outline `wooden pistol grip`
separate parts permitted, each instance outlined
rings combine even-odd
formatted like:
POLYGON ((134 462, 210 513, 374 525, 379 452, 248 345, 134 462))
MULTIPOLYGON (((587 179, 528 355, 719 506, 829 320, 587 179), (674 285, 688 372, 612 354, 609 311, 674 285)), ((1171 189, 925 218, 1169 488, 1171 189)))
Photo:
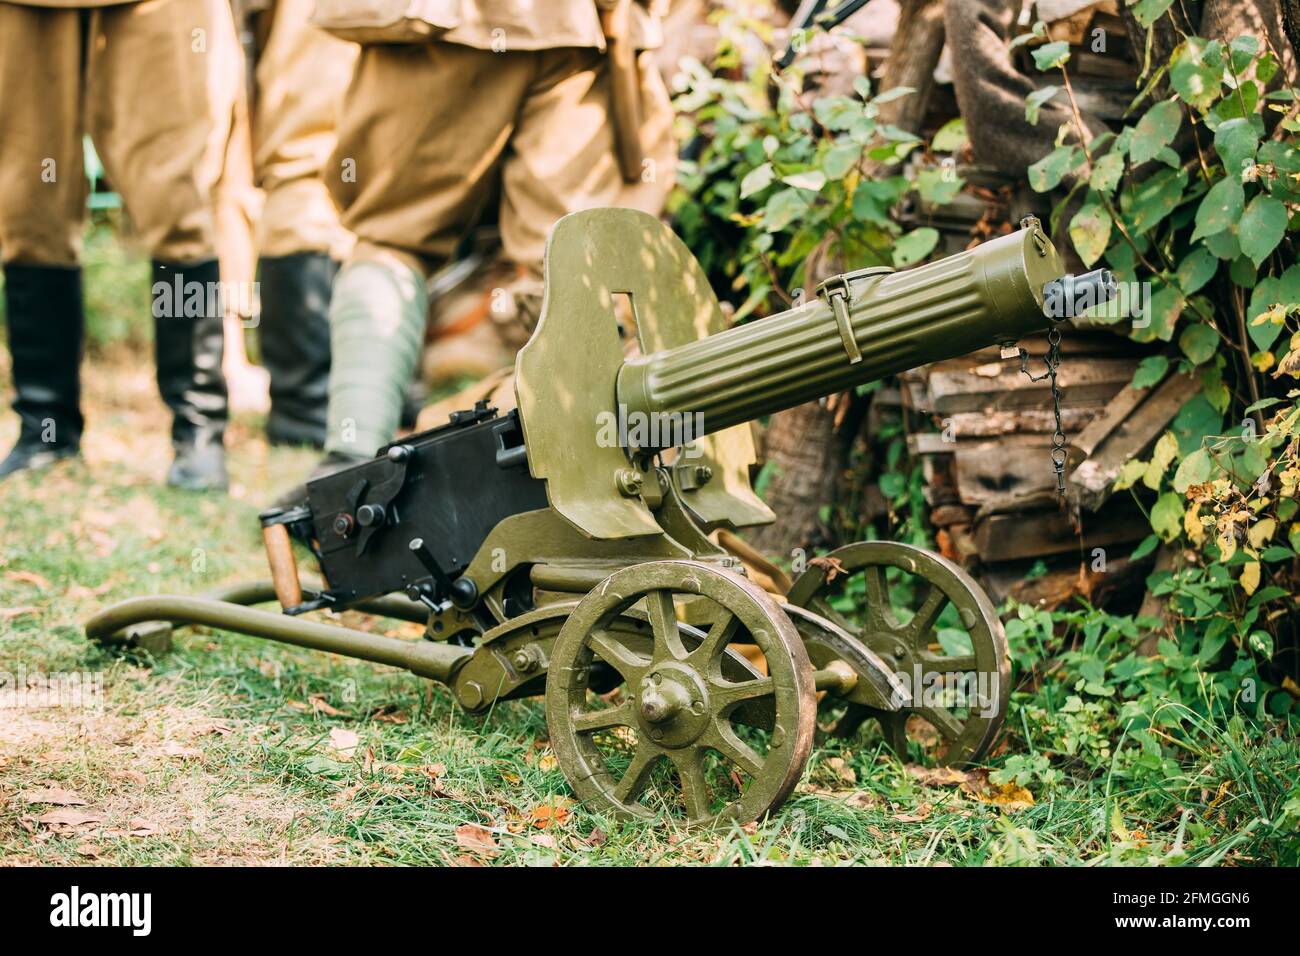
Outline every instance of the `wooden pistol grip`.
POLYGON ((271 524, 263 527, 263 537, 275 593, 283 609, 287 610, 303 603, 302 587, 299 578, 296 560, 287 528, 284 524, 271 524))

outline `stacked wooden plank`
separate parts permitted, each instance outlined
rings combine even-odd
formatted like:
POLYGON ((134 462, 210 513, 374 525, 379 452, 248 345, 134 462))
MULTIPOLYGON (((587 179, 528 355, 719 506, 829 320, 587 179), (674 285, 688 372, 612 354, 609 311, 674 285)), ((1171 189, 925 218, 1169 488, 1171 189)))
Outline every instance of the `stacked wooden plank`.
MULTIPOLYGON (((1105 492, 1118 469, 1114 462, 1144 451, 1185 400, 1177 388, 1134 391, 1129 385, 1145 349, 1105 331, 1072 330, 1065 333, 1059 376, 1062 423, 1071 447, 1066 501, 1060 499, 1050 455, 1055 422, 1049 381, 1034 382, 1021 372, 1019 359, 988 350, 909 372, 902 379, 904 404, 929 419, 938 430, 915 433, 909 439, 909 450, 924 463, 931 522, 946 555, 978 571, 996 600, 1011 596, 1057 603, 1073 595, 1128 583, 1125 557, 1150 529, 1128 495, 1112 499, 1105 492)), ((1031 354, 1030 371, 1041 374, 1046 341, 1041 337, 1020 343, 1031 354)))

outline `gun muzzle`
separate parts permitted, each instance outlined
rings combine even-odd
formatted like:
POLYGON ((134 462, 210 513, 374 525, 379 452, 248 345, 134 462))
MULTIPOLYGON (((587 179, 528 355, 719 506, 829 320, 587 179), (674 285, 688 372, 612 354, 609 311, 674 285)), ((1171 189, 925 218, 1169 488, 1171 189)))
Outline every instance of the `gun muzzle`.
MULTIPOLYGON (((996 345, 1009 344, 1052 325, 1045 311, 1047 290, 1062 280, 1063 270, 1055 250, 1036 219, 1027 218, 1020 230, 953 256, 910 270, 867 269, 826 280, 811 303, 668 350, 627 360, 618 375, 617 396, 627 412, 650 416, 695 416, 696 433, 710 433, 913 368, 996 345)), ((1106 281, 1091 274, 1075 278, 1069 288, 1079 294, 1104 288, 1106 281)), ((1072 305, 1077 302, 1063 284, 1059 291, 1072 305)))
POLYGON ((1115 298, 1119 289, 1112 271, 1100 268, 1078 276, 1069 274, 1046 284, 1043 290, 1043 307, 1045 315, 1056 323, 1083 315, 1096 306, 1103 304, 1115 298))

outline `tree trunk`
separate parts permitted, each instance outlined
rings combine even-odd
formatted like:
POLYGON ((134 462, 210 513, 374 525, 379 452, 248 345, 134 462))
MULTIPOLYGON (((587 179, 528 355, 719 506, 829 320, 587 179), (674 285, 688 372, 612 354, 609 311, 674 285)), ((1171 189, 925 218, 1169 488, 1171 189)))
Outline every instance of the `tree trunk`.
POLYGON ((1300 62, 1300 0, 1279 0, 1281 11, 1281 16, 1284 33, 1292 47, 1298 62, 1300 62))
POLYGON ((901 5, 899 23, 879 85, 882 92, 900 86, 912 87, 916 92, 883 105, 880 114, 880 120, 912 132, 918 132, 924 119, 933 86, 933 77, 945 43, 944 0, 905 0, 901 5))
MULTIPOLYGON (((807 548, 818 535, 821 508, 834 502, 839 479, 846 466, 849 441, 837 432, 836 423, 846 419, 832 403, 812 403, 773 415, 766 435, 767 460, 775 469, 764 496, 778 517, 775 524, 747 532, 746 538, 758 551, 787 558, 793 548, 807 548)), ((935 71, 944 43, 944 0, 904 0, 897 29, 879 87, 881 92, 899 86, 911 86, 917 92, 881 106, 881 121, 918 133, 926 113, 935 71)), ((811 254, 805 269, 805 285, 811 289, 828 276, 855 266, 841 261, 827 241, 811 254)), ((862 416, 848 415, 847 421, 859 421, 862 416)))

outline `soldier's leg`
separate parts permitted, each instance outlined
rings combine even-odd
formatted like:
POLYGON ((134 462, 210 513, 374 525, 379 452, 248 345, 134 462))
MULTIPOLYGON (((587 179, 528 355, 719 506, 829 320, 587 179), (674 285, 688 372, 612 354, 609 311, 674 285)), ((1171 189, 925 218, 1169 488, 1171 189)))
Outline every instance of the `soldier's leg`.
POLYGON ((274 443, 324 445, 330 362, 329 305, 332 281, 351 244, 323 180, 324 169, 335 144, 338 115, 359 48, 329 35, 309 23, 314 0, 278 0, 257 19, 258 33, 263 35, 256 71, 255 161, 258 183, 266 193, 259 246, 261 317, 259 327, 262 361, 270 375, 271 408, 267 424, 268 438, 274 443))
POLYGON ((675 153, 671 133, 672 106, 651 58, 641 57, 644 166, 641 183, 625 184, 618 164, 610 116, 610 91, 606 56, 598 51, 585 49, 546 50, 521 112, 510 155, 504 160, 501 229, 504 252, 528 274, 514 289, 517 314, 529 329, 536 321, 542 294, 541 271, 547 235, 556 221, 571 212, 599 206, 627 206, 658 214, 672 182, 675 153))
POLYGON ((97 26, 88 60, 87 122, 101 157, 153 259, 153 307, 158 386, 163 399, 173 413, 172 440, 175 456, 167 482, 196 490, 226 487, 223 440, 228 414, 226 383, 222 370, 224 297, 217 257, 212 195, 224 159, 211 134, 217 109, 208 85, 215 60, 228 61, 237 42, 227 0, 146 0, 140 3, 96 9, 92 15, 97 26))
POLYGON ((538 55, 529 53, 495 53, 447 44, 363 48, 345 102, 337 146, 326 179, 343 212, 343 224, 358 236, 358 246, 336 279, 331 307, 333 362, 330 385, 328 450, 336 459, 369 455, 393 437, 398 426, 403 390, 412 377, 425 327, 427 300, 425 286, 430 268, 451 255, 461 234, 484 203, 538 55))
POLYGON ((83 323, 79 259, 86 188, 81 145, 81 28, 79 11, 35 8, 0 3, 0 254, 4 261, 7 329, 20 431, 17 443, 0 464, 0 477, 77 454, 83 423, 79 405, 79 376, 83 323))

